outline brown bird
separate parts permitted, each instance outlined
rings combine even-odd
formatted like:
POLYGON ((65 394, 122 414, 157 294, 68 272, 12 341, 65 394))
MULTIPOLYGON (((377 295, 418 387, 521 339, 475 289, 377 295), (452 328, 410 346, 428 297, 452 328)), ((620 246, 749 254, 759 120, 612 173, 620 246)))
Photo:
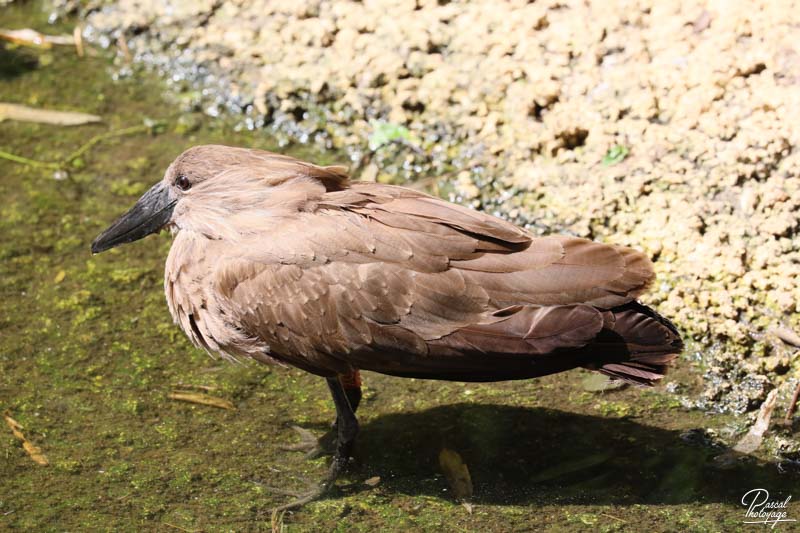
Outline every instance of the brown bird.
POLYGON ((337 411, 337 444, 329 475, 318 488, 286 507, 308 502, 329 488, 348 461, 358 426, 354 413, 360 400, 360 369, 402 377, 483 382, 533 378, 582 366, 634 384, 649 385, 663 377, 666 365, 683 349, 679 333, 669 321, 635 300, 655 278, 650 260, 639 251, 568 236, 537 237, 503 220, 402 187, 350 181, 343 167, 315 165, 266 151, 212 145, 190 148, 171 163, 163 179, 91 244, 94 254, 169 227, 175 237, 165 267, 165 290, 170 313, 195 345, 228 358, 252 358, 263 363, 287 363, 326 379, 337 411))

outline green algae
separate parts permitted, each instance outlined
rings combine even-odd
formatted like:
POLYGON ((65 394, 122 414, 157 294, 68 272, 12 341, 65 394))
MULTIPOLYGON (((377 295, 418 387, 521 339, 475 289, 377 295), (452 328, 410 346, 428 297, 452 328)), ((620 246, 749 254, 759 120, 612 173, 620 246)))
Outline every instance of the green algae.
MULTIPOLYGON (((0 529, 42 531, 129 531, 150 530, 224 531, 271 530, 270 509, 287 498, 269 487, 299 490, 325 472, 325 459, 309 461, 279 447, 295 440, 292 424, 323 433, 335 414, 320 380, 296 370, 218 362, 192 347, 170 319, 163 299, 161 275, 170 240, 162 235, 94 257, 88 253, 90 240, 158 178, 175 155, 193 144, 213 142, 277 149, 278 143, 262 132, 242 133, 226 122, 188 114, 164 99, 162 85, 142 72, 112 83, 108 57, 77 59, 69 50, 53 50, 47 66, 30 50, 6 48, 0 55, 0 100, 100 114, 105 123, 69 128, 7 122, 0 125, 0 147, 42 161, 59 161, 94 135, 142 123, 143 116, 168 124, 161 132, 116 138, 87 152, 67 180, 56 180, 49 170, 0 161, 0 245, 2 310, 0 314, 0 408, 15 418, 50 460, 48 468, 34 465, 11 434, 0 426, 0 529), (238 406, 234 412, 172 401, 166 395, 185 386, 205 386, 238 406)), ((686 429, 746 426, 742 421, 685 409, 672 393, 628 389, 589 395, 582 390, 580 371, 530 382, 465 385, 367 375, 355 465, 335 495, 281 518, 289 531, 466 531, 584 530, 589 531, 712 531, 741 529, 741 494, 758 485, 789 493, 796 479, 778 475, 774 465, 754 457, 724 471, 714 467, 715 446, 687 442, 686 429), (460 451, 476 483, 473 513, 453 501, 435 460, 442 446, 460 451), (373 489, 362 482, 376 475, 382 479, 373 489)), ((4 25, 58 32, 69 28, 46 26, 36 4, 4 8, 4 25)), ((340 156, 293 145, 281 150, 323 163, 341 162, 340 156)), ((669 379, 696 391, 697 373, 687 364, 669 379)))

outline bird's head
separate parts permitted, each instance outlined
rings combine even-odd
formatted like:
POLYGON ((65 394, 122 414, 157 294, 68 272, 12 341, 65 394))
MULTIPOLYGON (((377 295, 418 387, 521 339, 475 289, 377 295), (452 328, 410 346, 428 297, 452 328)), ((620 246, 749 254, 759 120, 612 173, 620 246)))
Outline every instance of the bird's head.
POLYGON ((347 175, 344 167, 322 167, 270 152, 217 145, 204 145, 191 148, 179 156, 168 168, 163 179, 146 192, 129 211, 124 214, 94 240, 91 248, 93 253, 98 253, 122 244, 135 241, 166 228, 176 231, 192 231, 213 239, 235 239, 244 234, 263 231, 272 219, 301 210, 311 201, 325 192, 346 187, 347 175))

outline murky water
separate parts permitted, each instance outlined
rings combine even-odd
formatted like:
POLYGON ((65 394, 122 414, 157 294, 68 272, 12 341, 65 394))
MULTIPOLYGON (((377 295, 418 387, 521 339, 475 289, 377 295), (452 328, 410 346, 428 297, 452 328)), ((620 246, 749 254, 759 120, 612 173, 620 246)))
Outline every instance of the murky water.
MULTIPOLYGON (((94 135, 140 124, 147 118, 165 123, 160 133, 128 135, 96 146, 69 169, 69 179, 54 180, 53 172, 0 160, 0 404, 48 458, 50 466, 35 465, 5 425, 0 426, 0 530, 270 530, 270 508, 288 498, 270 488, 299 489, 324 474, 325 459, 310 461, 279 446, 297 441, 292 424, 323 433, 334 415, 322 381, 297 370, 221 363, 192 348, 169 317, 162 292, 162 268, 171 240, 164 234, 93 258, 88 251, 92 238, 161 176, 168 163, 187 146, 212 142, 276 149, 275 143, 264 133, 236 133, 230 124, 194 113, 164 97, 161 83, 140 73, 113 83, 108 56, 78 59, 70 48, 45 52, 9 47, 0 50, 0 101, 99 114, 104 123, 69 128, 11 122, 0 123, 0 149, 37 160, 58 161, 94 135), (229 411, 169 400, 170 392, 200 385, 206 393, 232 401, 237 409, 229 411)), ((283 518, 290 530, 483 530, 718 531, 743 529, 742 494, 760 486, 782 499, 798 488, 797 474, 779 474, 778 464, 738 457, 723 468, 716 459, 749 421, 683 409, 678 397, 661 389, 587 392, 580 385, 585 373, 579 371, 534 381, 482 385, 432 382, 368 375, 355 466, 334 496, 283 518), (475 487, 472 512, 454 502, 436 461, 442 447, 459 452, 470 470, 475 487), (363 483, 376 475, 381 479, 374 488, 363 483)), ((54 34, 71 29, 69 25, 51 27, 36 4, 1 8, 0 27, 34 27, 54 34)), ((291 146, 281 150, 322 163, 342 162, 340 155, 291 146)), ((670 377, 689 395, 700 379, 683 366, 670 377)), ((793 503, 787 513, 800 520, 800 510, 793 503)))

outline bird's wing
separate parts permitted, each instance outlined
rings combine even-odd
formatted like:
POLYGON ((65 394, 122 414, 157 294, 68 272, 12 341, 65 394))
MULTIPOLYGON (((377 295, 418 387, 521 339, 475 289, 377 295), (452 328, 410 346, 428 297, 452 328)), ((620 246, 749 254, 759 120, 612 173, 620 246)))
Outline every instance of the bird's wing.
POLYGON ((370 220, 372 231, 384 233, 403 243, 406 249, 430 253, 436 257, 434 264, 461 271, 468 283, 484 288, 496 308, 519 304, 552 305, 581 303, 606 308, 624 304, 645 291, 654 278, 652 263, 643 253, 626 247, 603 244, 580 238, 565 236, 534 237, 517 227, 498 218, 407 189, 373 184, 354 184, 352 188, 327 196, 343 198, 342 206, 370 220))
POLYGON ((507 222, 409 190, 371 184, 326 194, 315 210, 301 213, 277 228, 273 234, 226 252, 219 260, 216 278, 217 291, 247 335, 267 341, 271 351, 291 363, 319 373, 344 371, 355 357, 363 369, 365 356, 381 371, 394 365, 412 366, 438 344, 440 353, 455 354, 461 346, 473 353, 505 353, 546 354, 558 348, 583 346, 601 330, 603 319, 595 306, 608 307, 629 301, 647 286, 653 275, 647 258, 629 249, 568 237, 535 238, 507 222))

